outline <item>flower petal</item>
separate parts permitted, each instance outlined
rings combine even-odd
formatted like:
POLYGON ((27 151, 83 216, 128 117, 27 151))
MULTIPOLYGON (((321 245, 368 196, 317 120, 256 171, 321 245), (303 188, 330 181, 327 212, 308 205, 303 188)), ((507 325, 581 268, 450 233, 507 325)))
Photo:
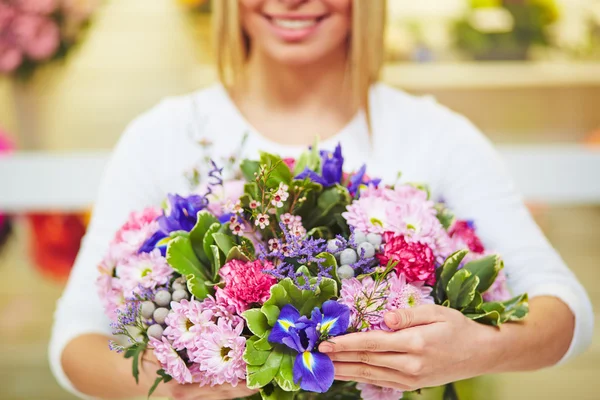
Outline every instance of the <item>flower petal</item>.
POLYGON ((290 328, 295 327, 297 322, 300 317, 300 313, 294 306, 287 304, 282 308, 278 318, 269 336, 269 342, 275 343, 279 343, 284 344, 283 339, 290 336, 290 328))
POLYGON ((294 380, 303 390, 320 393, 324 393, 328 391, 333 383, 335 374, 333 362, 327 355, 317 352, 309 352, 307 351, 299 354, 296 358, 293 369, 294 380))

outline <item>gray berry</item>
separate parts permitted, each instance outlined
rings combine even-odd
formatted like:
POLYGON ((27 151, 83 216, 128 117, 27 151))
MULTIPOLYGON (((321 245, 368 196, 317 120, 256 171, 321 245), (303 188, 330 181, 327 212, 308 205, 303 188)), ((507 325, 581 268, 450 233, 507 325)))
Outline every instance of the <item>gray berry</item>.
POLYGON ((156 308, 155 304, 153 302, 149 301, 143 301, 141 305, 141 313, 144 318, 148 319, 152 318, 154 312, 156 308))
POLYGON ((165 323, 165 320, 169 312, 170 311, 166 308, 162 307, 156 309, 153 314, 153 318, 157 324, 161 324, 161 325, 165 323))
POLYGON ((375 249, 374 245, 368 242, 362 242, 364 243, 359 244, 357 248, 357 253, 364 258, 370 258, 374 256, 375 254, 375 249))
POLYGON ((341 243, 336 239, 332 239, 327 242, 327 251, 331 253, 335 253, 341 250, 339 244, 341 243))
POLYGON ((340 257, 340 262, 342 265, 353 264, 357 262, 357 254, 355 250, 353 249, 346 249, 341 252, 340 257))
POLYGON ((148 328, 147 333, 149 337, 152 337, 158 340, 161 340, 164 330, 162 326, 157 324, 153 325, 152 325, 148 328))
POLYGON ((367 241, 373 245, 376 249, 380 247, 382 243, 382 236, 379 234, 373 233, 371 233, 367 235, 367 241))
POLYGON ((161 290, 157 292, 156 293, 154 299, 155 303, 159 306, 162 307, 166 307, 170 304, 171 298, 171 294, 166 290, 161 290))
POLYGON ((354 277, 354 272, 353 268, 349 265, 341 265, 337 270, 338 277, 341 279, 349 279, 354 277))
POLYGON ((177 290, 173 292, 172 296, 172 300, 176 302, 178 302, 184 299, 189 299, 189 294, 184 290, 177 290))
POLYGON ((354 232, 354 241, 357 245, 359 244, 367 241, 367 236, 364 232, 356 230, 354 232))

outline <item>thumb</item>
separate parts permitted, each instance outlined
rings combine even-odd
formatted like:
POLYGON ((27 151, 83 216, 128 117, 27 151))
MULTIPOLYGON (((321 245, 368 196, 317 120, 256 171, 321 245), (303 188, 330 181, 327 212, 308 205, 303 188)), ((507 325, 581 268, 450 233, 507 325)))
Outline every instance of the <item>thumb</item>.
POLYGON ((430 324, 439 321, 439 306, 435 305, 424 305, 419 307, 404 309, 397 309, 389 312, 384 315, 384 321, 389 328, 393 330, 399 330, 406 329, 411 327, 430 324))

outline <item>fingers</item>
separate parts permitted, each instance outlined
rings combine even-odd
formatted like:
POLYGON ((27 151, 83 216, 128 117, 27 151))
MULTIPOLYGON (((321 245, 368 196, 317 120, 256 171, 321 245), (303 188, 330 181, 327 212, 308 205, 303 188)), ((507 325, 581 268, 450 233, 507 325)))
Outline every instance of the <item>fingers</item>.
POLYGON ((419 307, 404 309, 398 309, 387 313, 384 317, 384 321, 389 328, 395 330, 400 330, 412 327, 434 323, 442 320, 442 310, 440 310, 441 306, 435 305, 424 305, 419 307))
POLYGON ((386 387, 393 387, 402 390, 408 390, 415 387, 418 382, 415 376, 388 368, 370 366, 365 364, 357 363, 334 362, 335 372, 335 378, 341 380, 345 380, 369 383, 386 387), (373 383, 374 382, 394 382, 394 386, 385 385, 381 383, 373 383))
MULTIPOLYGON (((358 382, 366 383, 378 386, 385 388, 390 388, 402 391, 409 391, 414 390, 410 387, 396 382, 381 381, 364 379, 358 382)), ((357 380, 351 377, 335 376, 336 380, 341 381, 354 382, 357 380)))

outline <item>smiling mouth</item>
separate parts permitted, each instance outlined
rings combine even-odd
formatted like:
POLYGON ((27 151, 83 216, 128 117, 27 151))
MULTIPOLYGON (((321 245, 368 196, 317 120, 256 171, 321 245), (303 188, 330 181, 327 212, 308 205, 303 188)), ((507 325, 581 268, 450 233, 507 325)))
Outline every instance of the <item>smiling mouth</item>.
POLYGON ((302 30, 311 28, 315 26, 328 16, 312 17, 307 17, 291 18, 271 16, 265 15, 265 18, 271 22, 274 26, 285 29, 290 30, 302 30))

